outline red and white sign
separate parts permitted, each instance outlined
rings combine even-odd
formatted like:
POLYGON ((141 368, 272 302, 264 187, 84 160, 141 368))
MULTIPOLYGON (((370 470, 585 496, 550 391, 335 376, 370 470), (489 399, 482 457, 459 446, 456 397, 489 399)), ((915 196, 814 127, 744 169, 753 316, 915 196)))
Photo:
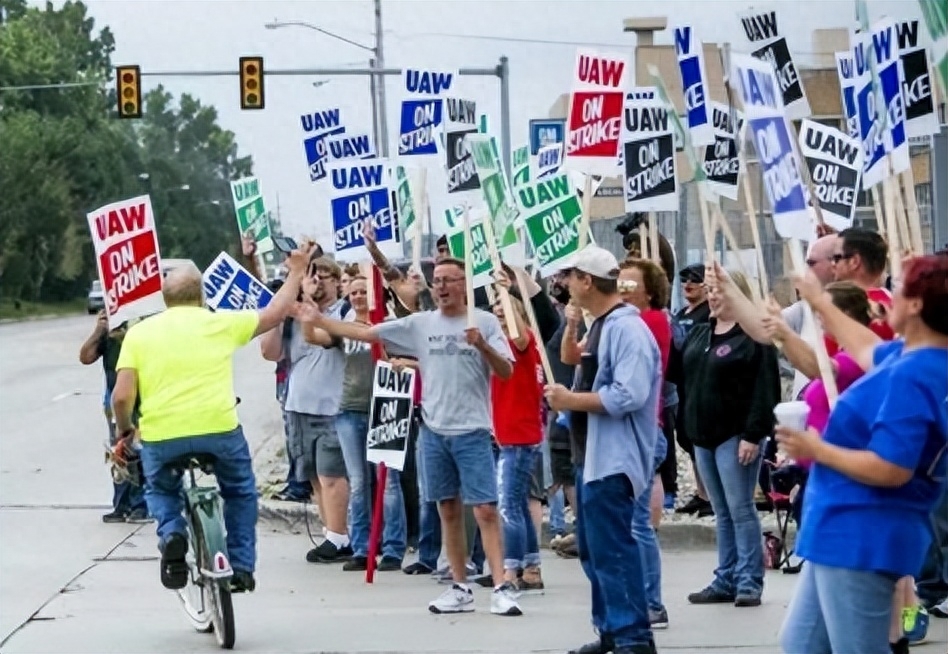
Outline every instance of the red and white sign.
POLYGON ((154 218, 149 196, 145 195, 107 205, 87 214, 88 221, 96 254, 97 267, 102 285, 109 324, 112 329, 126 321, 160 312, 166 308, 162 294, 162 277, 158 244, 154 218))
POLYGON ((613 176, 619 174, 618 162, 625 91, 629 74, 629 66, 625 55, 599 53, 590 50, 579 49, 573 76, 573 87, 566 127, 563 168, 593 175, 613 176))

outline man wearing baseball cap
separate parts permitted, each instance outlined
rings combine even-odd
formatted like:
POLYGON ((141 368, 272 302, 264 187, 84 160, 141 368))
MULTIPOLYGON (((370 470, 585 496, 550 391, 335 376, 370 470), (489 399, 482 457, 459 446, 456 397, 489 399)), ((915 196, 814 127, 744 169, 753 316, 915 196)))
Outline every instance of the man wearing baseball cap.
POLYGON ((618 261, 607 249, 589 245, 565 263, 571 299, 594 318, 587 333, 572 391, 557 383, 546 387, 545 394, 552 410, 571 413, 571 436, 575 448, 583 453, 576 474, 577 517, 576 530, 581 564, 591 584, 593 622, 601 638, 573 651, 577 654, 651 654, 656 651, 650 626, 641 553, 630 529, 635 499, 644 492, 653 473, 652 464, 658 433, 657 413, 661 394, 661 364, 658 346, 636 308, 624 303, 617 292, 618 261))

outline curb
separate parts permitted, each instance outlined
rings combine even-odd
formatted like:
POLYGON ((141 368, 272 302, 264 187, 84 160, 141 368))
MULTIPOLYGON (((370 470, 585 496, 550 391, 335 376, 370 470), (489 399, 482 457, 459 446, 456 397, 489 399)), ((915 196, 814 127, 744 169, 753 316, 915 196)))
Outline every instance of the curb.
MULTIPOLYGON (((258 502, 259 520, 274 523, 283 528, 305 533, 307 517, 310 531, 315 535, 321 534, 322 524, 315 506, 309 503, 289 502, 261 498, 258 502)), ((716 548, 715 525, 674 522, 668 522, 659 526, 658 535, 662 550, 678 551, 709 550, 716 548)), ((542 548, 549 549, 548 523, 544 521, 544 534, 542 548)))

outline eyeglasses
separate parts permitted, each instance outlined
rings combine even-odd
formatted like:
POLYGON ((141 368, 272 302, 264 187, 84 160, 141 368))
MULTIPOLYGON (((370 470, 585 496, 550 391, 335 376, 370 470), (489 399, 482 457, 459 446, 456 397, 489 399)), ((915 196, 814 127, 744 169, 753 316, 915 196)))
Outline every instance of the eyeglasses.
POLYGON ((840 261, 852 258, 855 255, 851 254, 836 253, 832 255, 831 259, 834 264, 838 264, 840 261))
POLYGON ((464 277, 437 277, 432 279, 432 286, 438 286, 447 285, 451 283, 455 283, 461 281, 465 279, 464 277))

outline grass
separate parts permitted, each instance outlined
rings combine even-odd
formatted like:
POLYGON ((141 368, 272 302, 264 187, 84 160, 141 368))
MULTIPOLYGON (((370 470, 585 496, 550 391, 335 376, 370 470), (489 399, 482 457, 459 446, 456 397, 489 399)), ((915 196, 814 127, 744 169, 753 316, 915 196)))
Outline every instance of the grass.
POLYGON ((63 302, 37 302, 21 301, 18 309, 12 300, 6 299, 0 300, 0 319, 25 319, 30 317, 51 315, 62 316, 86 313, 86 298, 80 298, 63 302))

